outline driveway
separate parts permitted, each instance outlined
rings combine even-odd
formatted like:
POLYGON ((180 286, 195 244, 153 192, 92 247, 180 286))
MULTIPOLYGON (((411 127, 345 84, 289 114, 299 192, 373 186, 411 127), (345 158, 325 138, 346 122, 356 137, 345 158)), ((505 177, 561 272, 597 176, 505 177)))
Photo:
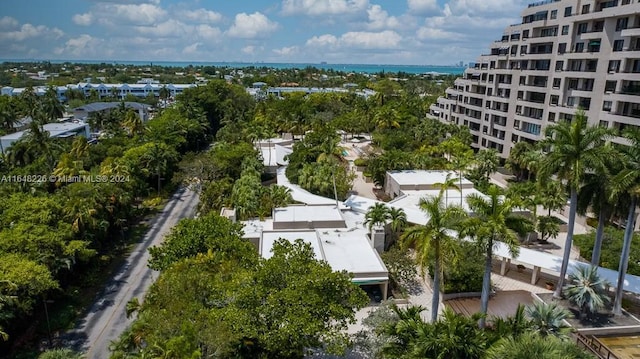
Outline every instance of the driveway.
POLYGON ((199 198, 198 194, 188 189, 180 189, 171 198, 161 213, 157 215, 145 237, 135 248, 113 277, 107 282, 103 291, 82 319, 77 323, 76 328, 65 335, 64 340, 65 346, 85 353, 85 357, 89 359, 96 359, 109 358, 109 344, 120 336, 133 320, 126 317, 126 304, 134 297, 143 299, 148 289, 157 277, 157 272, 149 269, 147 265, 149 257, 148 248, 160 244, 165 236, 180 219, 192 217, 195 213, 199 198))

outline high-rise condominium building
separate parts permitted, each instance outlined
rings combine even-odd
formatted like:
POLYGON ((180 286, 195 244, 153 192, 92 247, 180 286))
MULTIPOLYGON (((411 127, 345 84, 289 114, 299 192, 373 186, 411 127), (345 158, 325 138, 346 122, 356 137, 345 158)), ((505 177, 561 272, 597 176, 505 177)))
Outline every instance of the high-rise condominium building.
POLYGON ((578 108, 584 109, 590 124, 598 124, 620 131, 630 127, 640 127, 640 0, 548 0, 530 4, 522 13, 522 22, 505 28, 501 39, 493 42, 487 54, 480 55, 476 63, 465 71, 462 78, 457 79, 454 86, 430 108, 430 115, 443 121, 468 126, 473 136, 473 146, 477 148, 495 148, 505 159, 516 142, 522 141, 535 142, 543 139, 545 126, 558 121, 571 120, 578 108))

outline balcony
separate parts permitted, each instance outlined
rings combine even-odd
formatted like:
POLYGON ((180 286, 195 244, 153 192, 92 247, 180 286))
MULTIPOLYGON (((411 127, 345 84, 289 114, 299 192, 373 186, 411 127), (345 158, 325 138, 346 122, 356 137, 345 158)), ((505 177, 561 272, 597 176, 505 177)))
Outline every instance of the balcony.
POLYGON ((640 36, 640 26, 636 26, 638 27, 628 28, 621 31, 621 36, 624 37, 631 37, 640 36))

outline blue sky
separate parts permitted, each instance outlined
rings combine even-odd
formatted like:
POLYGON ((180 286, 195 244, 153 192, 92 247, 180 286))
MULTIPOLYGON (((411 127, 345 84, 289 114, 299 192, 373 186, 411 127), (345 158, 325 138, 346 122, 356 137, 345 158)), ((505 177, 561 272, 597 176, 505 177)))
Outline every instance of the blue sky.
POLYGON ((486 52, 492 41, 499 39, 506 26, 520 22, 520 13, 529 1, 517 0, 63 0, 0 0, 0 59, 79 60, 204 61, 325 62, 336 63, 446 65, 475 60, 478 55, 486 52))

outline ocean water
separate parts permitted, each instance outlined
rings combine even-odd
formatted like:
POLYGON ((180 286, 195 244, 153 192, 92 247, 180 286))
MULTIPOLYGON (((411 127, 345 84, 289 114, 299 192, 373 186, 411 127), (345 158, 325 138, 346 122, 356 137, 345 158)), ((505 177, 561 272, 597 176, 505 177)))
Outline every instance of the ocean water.
POLYGON ((38 62, 47 61, 58 64, 67 62, 83 64, 98 64, 103 63, 123 65, 146 66, 150 65, 168 67, 185 67, 192 66, 197 67, 210 66, 236 68, 263 67, 279 69, 293 69, 291 68, 303 69, 309 67, 313 67, 324 70, 329 70, 359 73, 378 73, 383 72, 392 73, 403 72, 411 74, 424 74, 428 73, 451 74, 462 74, 466 67, 450 66, 418 65, 369 64, 343 64, 321 63, 270 63, 260 62, 256 63, 246 62, 190 62, 156 61, 130 61, 126 60, 120 61, 84 60, 34 60, 0 59, 0 62, 38 62))

